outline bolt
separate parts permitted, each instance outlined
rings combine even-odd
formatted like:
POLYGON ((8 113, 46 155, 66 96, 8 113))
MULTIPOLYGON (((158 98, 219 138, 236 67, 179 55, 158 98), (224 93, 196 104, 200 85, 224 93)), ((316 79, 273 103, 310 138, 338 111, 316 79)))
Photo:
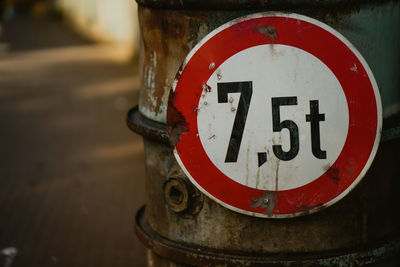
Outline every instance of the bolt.
POLYGON ((231 109, 232 112, 236 111, 236 110, 233 106, 231 109))
POLYGON ((186 210, 188 208, 189 204, 189 191, 186 183, 183 179, 177 178, 170 178, 164 185, 164 197, 167 204, 171 210, 178 213, 178 212, 182 212, 186 210))
POLYGON ((209 68, 210 70, 215 68, 215 63, 213 62, 211 62, 209 66, 209 68))
POLYGON ((182 203, 183 199, 183 193, 182 193, 180 188, 179 187, 171 186, 171 188, 169 192, 169 197, 174 203, 174 204, 178 205, 182 203))
POLYGON ((267 205, 269 203, 269 199, 268 198, 264 198, 263 200, 263 204, 267 205))

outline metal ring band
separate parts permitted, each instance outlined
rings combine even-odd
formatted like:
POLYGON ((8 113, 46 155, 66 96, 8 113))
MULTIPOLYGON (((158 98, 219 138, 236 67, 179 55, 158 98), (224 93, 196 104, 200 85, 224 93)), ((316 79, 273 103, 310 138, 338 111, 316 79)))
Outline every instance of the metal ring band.
MULTIPOLYGON (((128 112, 126 121, 128 126, 131 130, 147 139, 159 142, 165 144, 170 144, 166 125, 162 123, 156 122, 147 118, 141 114, 137 105, 130 110, 128 112)), ((400 138, 400 125, 394 127, 382 130, 381 142, 385 142, 400 138)))
POLYGON ((168 136, 167 127, 165 124, 154 121, 147 118, 141 114, 137 105, 128 111, 126 121, 129 128, 134 132, 142 136, 147 139, 165 144, 170 144, 168 136))
POLYGON ((266 256, 265 253, 262 255, 246 255, 242 253, 236 255, 226 251, 216 251, 201 247, 185 244, 178 243, 161 236, 152 229, 147 223, 144 215, 145 209, 144 205, 137 213, 135 230, 138 237, 144 245, 160 256, 178 263, 188 264, 198 266, 214 266, 220 264, 224 266, 300 266, 340 266, 351 266, 378 263, 386 259, 390 262, 397 262, 400 249, 400 241, 398 240, 381 245, 376 247, 363 250, 351 251, 337 251, 329 253, 322 253, 292 254, 279 255, 273 254, 266 256))

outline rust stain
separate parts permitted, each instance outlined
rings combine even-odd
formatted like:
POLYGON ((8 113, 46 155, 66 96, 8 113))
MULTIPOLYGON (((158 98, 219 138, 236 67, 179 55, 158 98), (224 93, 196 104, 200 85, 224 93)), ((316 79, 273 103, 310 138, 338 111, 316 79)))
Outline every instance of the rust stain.
POLYGON ((185 16, 176 16, 174 12, 161 10, 151 10, 140 7, 139 17, 141 28, 143 50, 143 68, 149 73, 151 69, 151 87, 146 82, 146 76, 142 81, 147 89, 145 94, 142 94, 142 105, 155 115, 162 114, 165 110, 164 108, 168 99, 167 94, 176 73, 173 66, 178 66, 184 59, 189 51, 187 41, 190 36, 190 31, 185 16))
POLYGON ((180 138, 181 135, 189 130, 189 126, 187 121, 183 114, 176 108, 174 104, 175 102, 175 94, 171 89, 168 105, 168 117, 167 119, 168 123, 167 128, 169 136, 170 144, 174 146, 180 141, 181 137, 180 138))
POLYGON ((181 64, 175 77, 175 80, 178 81, 180 80, 182 74, 183 68, 184 67, 183 64, 181 64))
POLYGON ((203 84, 202 89, 207 93, 211 92, 212 90, 211 86, 210 86, 207 84, 203 84))

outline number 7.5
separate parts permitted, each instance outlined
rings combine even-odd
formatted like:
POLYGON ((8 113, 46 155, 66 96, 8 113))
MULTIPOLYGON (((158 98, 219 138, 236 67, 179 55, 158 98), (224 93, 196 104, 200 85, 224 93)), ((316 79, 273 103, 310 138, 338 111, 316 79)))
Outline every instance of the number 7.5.
MULTIPOLYGON (((218 94, 218 103, 228 103, 228 93, 240 93, 239 102, 233 126, 225 159, 225 163, 232 162, 237 162, 239 152, 247 117, 253 90, 251 81, 245 81, 241 82, 226 82, 217 84, 218 94)), ((297 96, 291 96, 289 97, 272 97, 271 100, 273 132, 281 132, 284 128, 288 129, 290 137, 290 148, 287 152, 282 149, 282 145, 275 144, 272 146, 275 156, 281 160, 288 161, 296 157, 299 152, 299 130, 297 124, 291 120, 280 121, 280 106, 297 105, 297 96)), ((325 114, 320 114, 319 109, 318 100, 310 100, 310 114, 306 114, 306 121, 311 123, 311 138, 312 152, 315 157, 319 159, 326 159, 326 151, 321 150, 320 143, 320 130, 319 123, 325 120, 325 114)), ((260 167, 267 159, 265 151, 258 154, 260 167)))

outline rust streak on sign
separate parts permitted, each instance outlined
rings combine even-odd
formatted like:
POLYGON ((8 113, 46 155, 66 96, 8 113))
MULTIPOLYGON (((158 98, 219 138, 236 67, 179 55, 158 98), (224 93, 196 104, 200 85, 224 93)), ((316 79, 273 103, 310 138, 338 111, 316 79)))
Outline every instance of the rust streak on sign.
POLYGON ((171 145, 175 146, 180 140, 180 135, 185 132, 189 130, 188 124, 185 118, 181 112, 176 108, 174 104, 175 100, 175 92, 171 91, 168 104, 168 111, 169 109, 168 117, 169 125, 168 123, 168 128, 169 138, 171 145))

